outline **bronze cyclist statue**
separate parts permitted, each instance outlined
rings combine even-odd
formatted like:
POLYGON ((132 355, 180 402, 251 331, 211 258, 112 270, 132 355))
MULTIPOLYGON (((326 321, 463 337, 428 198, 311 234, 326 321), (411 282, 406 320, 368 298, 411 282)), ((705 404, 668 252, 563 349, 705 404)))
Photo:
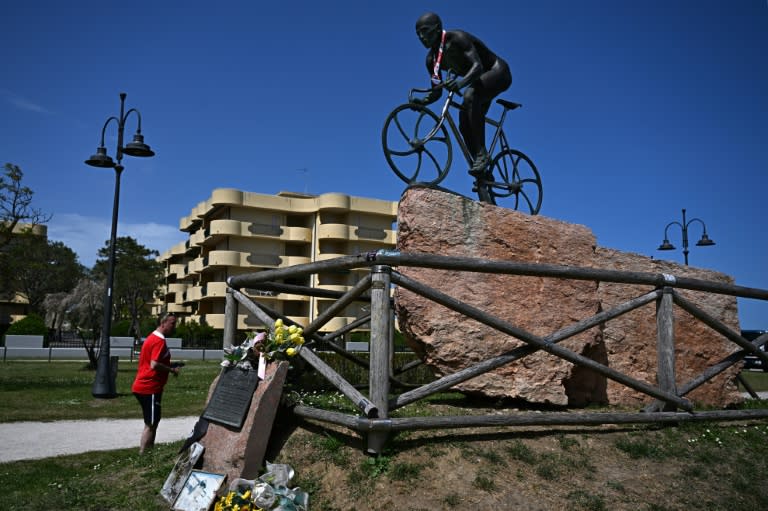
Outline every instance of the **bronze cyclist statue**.
POLYGON ((443 87, 457 93, 463 89, 463 108, 459 117, 459 128, 465 143, 474 161, 469 173, 476 175, 484 173, 488 166, 489 159, 485 144, 485 119, 494 98, 510 87, 512 79, 508 64, 487 47, 484 43, 472 34, 459 30, 445 30, 439 15, 428 11, 416 21, 416 34, 428 51, 426 58, 426 66, 431 78, 433 86, 430 93, 424 98, 415 98, 415 103, 428 105, 438 100, 441 96, 443 87), (436 86, 443 82, 442 70, 449 70, 454 74, 446 79, 441 88, 436 86))
POLYGON ((429 88, 409 90, 408 102, 396 107, 386 118, 381 136, 384 155, 393 172, 409 186, 428 187, 456 193, 439 185, 447 178, 453 157, 455 144, 466 162, 474 181, 473 188, 481 202, 536 214, 540 211, 543 194, 541 178, 531 159, 520 151, 511 147, 503 128, 507 113, 523 105, 496 97, 511 85, 511 77, 508 65, 475 36, 460 30, 444 31, 440 17, 433 13, 425 13, 416 23, 417 36, 428 50, 426 63, 432 82, 429 88), (493 101, 503 107, 500 116, 495 119, 486 116, 493 101), (445 100, 434 111, 428 106, 441 98, 443 88, 448 89, 445 100), (493 130, 486 149, 486 124, 490 124, 493 130), (458 109, 459 127, 450 113, 458 109), (461 95, 463 91, 463 104, 453 99, 461 95))

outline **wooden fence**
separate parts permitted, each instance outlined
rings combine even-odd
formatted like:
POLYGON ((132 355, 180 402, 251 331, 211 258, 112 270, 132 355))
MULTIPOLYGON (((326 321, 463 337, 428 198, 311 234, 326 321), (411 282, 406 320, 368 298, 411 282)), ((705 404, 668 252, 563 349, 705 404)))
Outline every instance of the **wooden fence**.
POLYGON ((269 327, 278 317, 290 325, 288 318, 246 296, 241 289, 278 292, 336 299, 308 325, 301 325, 307 344, 298 354, 333 385, 359 409, 359 416, 296 405, 293 412, 299 416, 345 426, 366 436, 366 450, 372 454, 380 453, 390 431, 443 428, 538 425, 585 425, 751 419, 768 417, 768 409, 697 411, 685 395, 742 360, 746 354, 753 354, 768 365, 768 355, 758 348, 768 341, 768 333, 750 342, 679 294, 675 289, 686 289, 768 301, 768 290, 759 289, 661 274, 420 254, 383 250, 375 252, 230 277, 226 304, 224 340, 225 346, 233 342, 239 303, 269 327), (509 415, 390 418, 391 411, 539 351, 543 350, 576 365, 584 367, 648 396, 649 404, 639 413, 553 412, 529 414, 521 411, 509 415), (395 268, 408 266, 440 269, 655 286, 654 290, 543 337, 538 336, 399 273, 395 268), (395 376, 407 368, 392 368, 394 317, 391 291, 393 284, 402 287, 524 342, 524 345, 390 398, 390 392, 398 382, 395 376), (639 380, 559 345, 564 340, 652 302, 657 304, 657 386, 639 380), (695 378, 678 386, 675 377, 675 361, 673 305, 680 307, 741 348, 708 368, 695 378), (281 280, 366 267, 372 271, 346 293, 281 283, 281 280), (369 369, 369 391, 367 397, 318 357, 312 349, 320 348, 332 350, 369 369), (371 331, 370 362, 362 361, 330 341, 369 322, 371 331), (355 301, 370 302, 370 314, 334 332, 321 333, 324 325, 355 301))

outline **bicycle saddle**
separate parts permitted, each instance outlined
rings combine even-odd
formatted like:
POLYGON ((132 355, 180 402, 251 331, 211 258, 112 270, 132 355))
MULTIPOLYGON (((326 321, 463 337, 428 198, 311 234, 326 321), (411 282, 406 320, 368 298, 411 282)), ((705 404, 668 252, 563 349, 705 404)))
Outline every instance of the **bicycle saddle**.
POLYGON ((507 109, 512 110, 522 106, 522 104, 517 103, 508 101, 503 99, 497 99, 496 102, 501 105, 507 109))

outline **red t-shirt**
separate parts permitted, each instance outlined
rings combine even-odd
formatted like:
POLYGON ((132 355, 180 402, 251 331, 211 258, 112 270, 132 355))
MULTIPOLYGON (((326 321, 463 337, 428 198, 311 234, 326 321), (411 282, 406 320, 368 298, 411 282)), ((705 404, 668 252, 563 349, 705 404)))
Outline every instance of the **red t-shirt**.
POLYGON ((171 365, 171 354, 166 344, 164 335, 156 331, 146 338, 141 348, 138 364, 137 374, 132 386, 132 392, 140 394, 154 394, 162 392, 165 385, 168 379, 169 373, 162 370, 158 371, 151 368, 151 362, 153 360, 167 366, 171 365))

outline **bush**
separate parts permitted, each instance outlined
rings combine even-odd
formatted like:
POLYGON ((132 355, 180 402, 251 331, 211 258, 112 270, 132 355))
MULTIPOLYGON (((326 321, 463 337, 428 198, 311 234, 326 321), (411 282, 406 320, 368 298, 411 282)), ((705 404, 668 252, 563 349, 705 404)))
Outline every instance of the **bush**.
POLYGON ((131 336, 130 330, 131 320, 118 320, 120 321, 115 321, 111 324, 111 328, 110 335, 114 337, 127 337, 131 336))
POLYGON ((149 335, 158 327, 158 317, 146 317, 140 319, 140 330, 143 338, 149 335))
POLYGON ((206 324, 201 324, 193 320, 184 322, 178 321, 174 336, 183 339, 185 347, 206 348, 220 348, 222 344, 223 334, 223 330, 217 330, 206 324))
MULTIPOLYGON (((132 320, 128 319, 125 319, 112 322, 110 335, 114 337, 133 337, 134 333, 131 329, 132 320)), ((139 318, 139 326, 141 337, 146 337, 157 328, 157 323, 156 319, 151 317, 147 318, 139 318)))
POLYGON ((36 314, 31 314, 11 324, 6 333, 8 335, 47 335, 48 331, 43 318, 36 314))

